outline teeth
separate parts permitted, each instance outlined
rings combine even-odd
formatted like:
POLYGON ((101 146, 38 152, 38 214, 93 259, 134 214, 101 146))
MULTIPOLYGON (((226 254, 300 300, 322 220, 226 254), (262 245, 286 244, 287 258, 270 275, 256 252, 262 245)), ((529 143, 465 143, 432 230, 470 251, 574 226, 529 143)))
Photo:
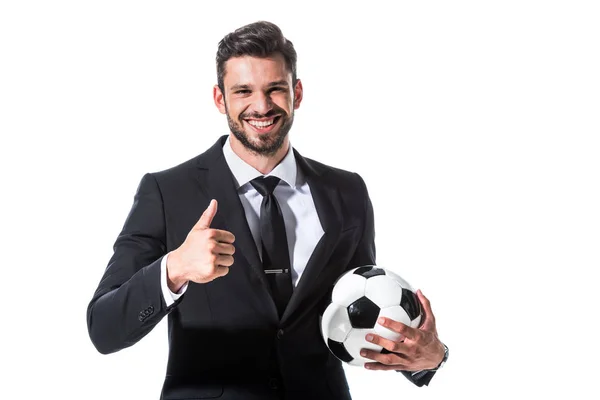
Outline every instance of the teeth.
POLYGON ((267 121, 263 121, 247 120, 248 123, 256 127, 263 128, 272 125, 274 122, 274 118, 272 119, 267 121))

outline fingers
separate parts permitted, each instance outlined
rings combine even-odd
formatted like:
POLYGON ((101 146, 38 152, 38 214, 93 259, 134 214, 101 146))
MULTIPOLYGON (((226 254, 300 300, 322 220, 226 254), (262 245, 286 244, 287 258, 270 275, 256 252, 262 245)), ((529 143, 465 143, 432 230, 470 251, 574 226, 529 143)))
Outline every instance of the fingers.
POLYGON ((365 364, 365 368, 370 369, 403 369, 407 367, 409 360, 406 354, 409 352, 409 346, 401 342, 392 341, 375 334, 368 334, 365 338, 367 341, 378 345, 389 351, 386 352, 376 351, 368 349, 362 349, 360 354, 364 357, 378 362, 376 363, 371 363, 365 364))
POLYGON ((235 240, 235 237, 231 232, 223 230, 215 229, 211 229, 209 235, 210 238, 213 239, 218 242, 225 243, 233 244, 235 240))
POLYGON ((368 349, 361 349, 361 356, 378 362, 374 363, 366 363, 365 367, 369 369, 404 369, 408 368, 410 361, 398 354, 390 353, 383 353, 376 351, 368 349), (369 366, 373 367, 374 368, 369 368, 369 366))
POLYGON ((371 370, 383 370, 387 371, 392 370, 404 370, 408 371, 409 367, 403 364, 388 365, 379 363, 378 362, 375 362, 371 363, 365 363, 365 368, 371 370))
POLYGON ((430 314, 431 308, 430 301, 425 296, 419 288, 416 293, 424 309, 430 314))
POLYGON ((381 325, 395 332, 400 334, 409 339, 415 339, 418 334, 416 329, 410 327, 400 322, 384 317, 380 317, 377 322, 381 325))
POLYGON ((222 266, 218 266, 215 272, 215 278, 222 277, 228 274, 229 271, 229 267, 222 266))
POLYGON ((419 288, 416 293, 418 298, 421 303, 423 309, 424 315, 423 321, 421 323, 421 328, 425 330, 435 330, 435 318, 432 311, 430 302, 421 291, 419 288))
POLYGON ((215 259, 215 264, 219 267, 228 267, 234 264, 234 259, 232 256, 228 255, 218 255, 215 259))
POLYGON ((367 341, 378 345, 386 349, 391 352, 395 353, 406 354, 409 350, 409 346, 399 341, 395 341, 387 339, 375 334, 368 334, 365 338, 367 341))
POLYGON ((217 201, 213 199, 207 208, 203 213, 197 223, 193 226, 192 231, 197 230, 210 230, 208 233, 208 237, 217 241, 218 242, 233 243, 236 237, 230 232, 224 230, 214 229, 210 229, 210 226, 217 212, 217 201))
POLYGON ((215 215, 217 211, 217 201, 213 199, 210 203, 208 207, 203 213, 198 221, 193 228, 195 230, 201 230, 209 228, 215 215))
POLYGON ((214 247, 213 251, 215 254, 226 255, 233 255, 235 252, 235 248, 232 244, 224 243, 217 243, 214 247))

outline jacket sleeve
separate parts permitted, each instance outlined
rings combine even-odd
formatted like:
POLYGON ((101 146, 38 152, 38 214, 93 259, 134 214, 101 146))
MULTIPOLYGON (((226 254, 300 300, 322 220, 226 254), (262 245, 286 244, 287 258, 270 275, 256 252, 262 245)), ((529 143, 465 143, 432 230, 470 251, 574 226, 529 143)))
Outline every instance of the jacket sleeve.
POLYGON ((160 279, 161 261, 166 252, 165 218, 162 197, 155 176, 146 173, 142 178, 135 195, 133 204, 122 230, 118 236, 113 247, 114 253, 87 308, 87 321, 88 331, 92 342, 98 351, 103 354, 113 353, 136 343, 153 329, 156 324, 178 304, 180 299, 168 308, 162 294, 160 279))
MULTIPOLYGON (((349 269, 365 265, 376 265, 375 231, 374 224, 374 213, 372 203, 370 199, 366 185, 364 181, 357 173, 356 175, 362 187, 365 204, 365 224, 363 234, 358 246, 349 264, 349 269)), ((416 385, 420 387, 424 385, 428 385, 430 381, 435 374, 435 371, 429 371, 425 370, 417 373, 409 371, 399 371, 409 380, 416 385)))

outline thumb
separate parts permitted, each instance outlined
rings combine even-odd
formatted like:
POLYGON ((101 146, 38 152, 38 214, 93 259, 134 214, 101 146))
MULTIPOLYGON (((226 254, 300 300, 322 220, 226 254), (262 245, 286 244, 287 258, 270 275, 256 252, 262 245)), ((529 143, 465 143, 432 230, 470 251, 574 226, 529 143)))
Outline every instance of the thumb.
POLYGON ((193 230, 202 230, 210 228, 213 219, 217 211, 217 201, 213 199, 198 221, 193 228, 193 230))
POLYGON ((428 331, 436 331, 435 320, 431 307, 430 302, 419 289, 416 293, 421 304, 423 312, 423 319, 421 322, 420 330, 421 329, 428 331))

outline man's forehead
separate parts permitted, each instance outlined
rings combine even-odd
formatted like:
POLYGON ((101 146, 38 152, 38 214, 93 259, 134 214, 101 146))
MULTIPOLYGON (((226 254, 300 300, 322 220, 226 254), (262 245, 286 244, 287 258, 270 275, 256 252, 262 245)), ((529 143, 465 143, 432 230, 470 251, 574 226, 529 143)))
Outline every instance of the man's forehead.
POLYGON ((291 71, 288 70, 285 60, 281 54, 278 53, 271 56, 265 57, 244 56, 231 58, 225 63, 224 80, 227 86, 238 85, 266 85, 285 82, 291 84, 291 71))

